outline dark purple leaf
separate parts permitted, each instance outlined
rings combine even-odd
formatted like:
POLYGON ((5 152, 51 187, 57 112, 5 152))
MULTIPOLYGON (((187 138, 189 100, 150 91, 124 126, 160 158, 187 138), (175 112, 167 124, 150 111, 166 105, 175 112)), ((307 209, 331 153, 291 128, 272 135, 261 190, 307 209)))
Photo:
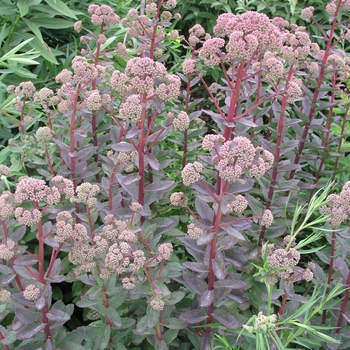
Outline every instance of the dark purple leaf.
POLYGON ((77 152, 76 157, 76 161, 87 160, 91 158, 94 153, 95 155, 96 148, 93 146, 88 146, 84 148, 77 152))
POLYGON ((195 206, 198 213, 202 219, 205 219, 211 222, 213 222, 214 216, 214 212, 213 210, 208 204, 198 197, 195 200, 195 206))
MULTIPOLYGON (((198 182, 198 181, 193 184, 192 185, 193 188, 200 193, 206 195, 210 195, 210 192, 208 192, 207 188, 204 186, 202 182, 198 182)), ((215 189, 213 185, 210 184, 205 181, 204 181, 205 183, 212 192, 213 193, 215 193, 215 189)))
POLYGON ((197 310, 191 310, 184 313, 179 316, 179 319, 184 322, 190 324, 200 323, 201 322, 207 319, 207 315, 204 309, 201 309, 197 310))
POLYGON ((225 226, 221 228, 226 231, 229 235, 241 241, 245 241, 245 237, 237 230, 235 229, 231 226, 225 226))
POLYGON ((56 309, 52 309, 46 314, 48 319, 54 321, 62 323, 63 322, 67 322, 69 319, 70 321, 70 315, 67 313, 63 311, 56 309))
POLYGON ((208 266, 205 265, 200 263, 192 262, 185 262, 181 265, 193 271, 203 273, 207 273, 208 271, 208 266))
POLYGON ((200 306, 203 307, 207 307, 212 304, 212 303, 214 300, 214 291, 212 290, 204 290, 201 295, 200 298, 200 306))
POLYGON ((112 146, 110 147, 115 151, 123 152, 127 152, 134 151, 135 150, 134 146, 130 143, 122 142, 119 143, 110 145, 112 146))
POLYGON ((342 275, 344 279, 345 282, 349 273, 349 268, 347 264, 343 258, 337 257, 335 260, 334 264, 337 269, 342 275))
POLYGON ((16 275, 12 273, 9 273, 11 274, 1 276, 0 283, 0 285, 5 286, 9 285, 16 277, 16 275))
POLYGON ((39 297, 39 298, 34 301, 34 305, 37 310, 41 310, 45 307, 46 301, 45 297, 42 295, 40 296, 39 297))
POLYGON ((15 242, 17 242, 23 238, 26 232, 26 228, 28 228, 24 225, 20 225, 10 236, 10 238, 15 242))
POLYGON ((52 223, 53 222, 49 221, 45 223, 44 223, 42 228, 43 230, 43 235, 44 237, 50 234, 52 230, 52 223))
POLYGON ((215 234, 215 232, 207 230, 206 230, 197 241, 197 245, 203 245, 209 243, 213 238, 215 234))
POLYGON ((34 322, 40 322, 41 318, 41 313, 37 312, 34 312, 27 308, 25 308, 21 305, 16 305, 15 310, 16 316, 20 322, 24 324, 25 325, 30 324, 34 322))
POLYGON ((190 113, 189 116, 191 121, 198 118, 202 115, 202 111, 198 110, 200 111, 195 111, 190 113))
POLYGON ((157 159, 153 154, 149 153, 147 153, 146 155, 145 153, 145 158, 148 163, 152 169, 157 170, 161 169, 160 168, 160 165, 157 159))
POLYGON ((215 310, 212 314, 212 315, 216 320, 220 322, 226 327, 232 329, 236 329, 242 326, 239 323, 232 314, 227 312, 227 311, 221 309, 219 310, 215 310))
POLYGON ((180 301, 185 297, 186 293, 181 291, 176 291, 171 293, 170 297, 168 297, 166 304, 169 305, 174 305, 178 303, 180 301))
POLYGON ((30 280, 34 280, 36 278, 27 270, 30 270, 34 275, 38 275, 38 271, 28 266, 24 267, 25 266, 16 265, 15 263, 14 268, 15 272, 26 279, 30 280))
POLYGON ((205 290, 207 289, 207 284, 204 280, 193 273, 189 271, 184 271, 183 273, 183 277, 185 281, 186 286, 192 291, 195 293, 200 294, 205 290))
POLYGON ((301 169, 302 166, 299 164, 285 164, 284 165, 280 165, 278 166, 278 170, 279 174, 281 172, 293 171, 294 170, 301 169))
POLYGON ((182 329, 186 328, 186 323, 183 322, 176 318, 172 317, 168 318, 166 318, 161 320, 162 325, 170 329, 182 329))
POLYGON ((128 186, 129 186, 140 180, 140 175, 137 173, 131 173, 133 174, 126 175, 126 176, 122 178, 121 185, 128 186))
POLYGON ((58 258, 54 261, 51 271, 49 278, 50 276, 53 277, 59 275, 61 271, 62 267, 62 262, 60 258, 58 258))
POLYGON ((242 304, 248 301, 249 301, 249 297, 242 291, 240 290, 232 290, 228 297, 233 300, 239 304, 242 304))
POLYGON ((250 179, 244 180, 240 179, 234 182, 229 185, 228 192, 234 194, 238 194, 250 191, 253 187, 255 183, 255 181, 250 179))
POLYGON ((172 181, 161 181, 159 182, 155 182, 146 186, 145 188, 145 192, 150 192, 166 190, 170 189, 174 184, 174 182, 172 181))
POLYGON ((31 266, 37 263, 38 261, 39 260, 35 257, 30 255, 22 255, 15 259, 14 264, 18 266, 31 266))
POLYGON ((218 258, 214 259, 212 261, 213 270, 216 277, 220 280, 224 279, 226 276, 226 274, 223 262, 219 260, 218 262, 218 258))
POLYGON ((227 279, 225 280, 220 280, 215 282, 215 286, 218 287, 224 287, 234 289, 241 289, 246 287, 246 283, 244 281, 240 280, 231 280, 227 279))
POLYGON ((33 338, 34 340, 35 335, 41 331, 45 328, 45 324, 40 322, 41 323, 36 322, 32 322, 32 323, 23 327, 19 330, 17 332, 17 339, 22 340, 33 338))
POLYGON ((127 139, 131 139, 140 134, 141 133, 141 129, 137 127, 134 127, 130 129, 125 136, 127 139))

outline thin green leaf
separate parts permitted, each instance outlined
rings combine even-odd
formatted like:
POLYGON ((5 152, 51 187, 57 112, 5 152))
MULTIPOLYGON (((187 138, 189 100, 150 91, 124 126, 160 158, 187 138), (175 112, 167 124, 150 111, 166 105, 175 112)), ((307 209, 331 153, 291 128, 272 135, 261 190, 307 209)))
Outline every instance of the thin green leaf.
POLYGON ((69 9, 69 7, 64 3, 60 0, 45 0, 45 1, 50 7, 59 12, 59 14, 75 19, 77 19, 77 18, 73 11, 69 9))

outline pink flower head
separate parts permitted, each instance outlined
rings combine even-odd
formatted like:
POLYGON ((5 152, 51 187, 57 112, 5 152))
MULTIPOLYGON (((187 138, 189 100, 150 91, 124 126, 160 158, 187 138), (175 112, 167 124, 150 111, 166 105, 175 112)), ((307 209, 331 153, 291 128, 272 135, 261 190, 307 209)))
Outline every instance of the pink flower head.
POLYGON ((202 164, 196 161, 193 163, 189 163, 183 168, 182 173, 182 177, 184 185, 188 186, 197 181, 200 179, 200 174, 202 170, 202 164))
POLYGON ((188 129, 190 122, 190 120, 187 114, 188 113, 181 111, 173 121, 173 125, 174 131, 179 131, 183 132, 188 129))
POLYGON ((311 20, 313 16, 314 7, 313 6, 309 6, 311 7, 304 8, 301 13, 301 19, 305 20, 307 22, 311 22, 311 20))
POLYGON ((211 38, 213 39, 206 40, 203 45, 201 49, 199 51, 199 57, 203 60, 205 65, 209 67, 214 67, 220 64, 221 59, 223 58, 223 54, 220 49, 225 45, 225 43, 224 39, 218 38, 211 38))

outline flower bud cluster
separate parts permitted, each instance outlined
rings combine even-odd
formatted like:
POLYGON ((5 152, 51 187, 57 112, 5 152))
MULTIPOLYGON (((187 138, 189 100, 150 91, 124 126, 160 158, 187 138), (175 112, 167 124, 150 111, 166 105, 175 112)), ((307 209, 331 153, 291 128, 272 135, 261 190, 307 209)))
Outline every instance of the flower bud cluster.
POLYGON ((74 185, 72 181, 73 180, 66 179, 59 175, 57 175, 51 179, 52 184, 57 188, 60 193, 63 193, 66 197, 67 198, 72 200, 74 197, 74 185))
POLYGON ((15 243, 13 240, 9 239, 8 238, 5 244, 1 243, 0 246, 0 259, 9 260, 14 257, 15 243))
POLYGON ((79 201, 83 202, 89 208, 94 208, 96 205, 97 201, 96 196, 100 191, 100 189, 98 185, 90 184, 92 183, 85 182, 77 187, 77 194, 79 201))
POLYGON ((231 203, 227 204, 227 208, 229 212, 234 212, 240 214, 248 207, 248 202, 246 198, 242 195, 236 195, 238 196, 234 196, 233 195, 234 199, 231 203))
POLYGON ((242 325, 244 326, 242 327, 250 333, 259 333, 263 332, 264 333, 268 333, 272 331, 276 328, 277 316, 273 314, 269 316, 265 316, 262 312, 259 312, 257 316, 252 316, 254 317, 254 321, 253 326, 242 325))
POLYGON ((9 177, 7 176, 11 176, 11 174, 10 170, 7 166, 0 164, 0 176, 5 175, 3 176, 9 177))
POLYGON ((139 94, 146 94, 147 98, 155 97, 153 96, 156 95, 164 101, 171 101, 178 98, 180 94, 181 80, 177 75, 168 74, 164 65, 147 57, 136 57, 138 58, 133 58, 128 61, 125 69, 125 73, 121 73, 120 71, 114 71, 110 79, 110 85, 113 90, 122 93, 127 93, 131 94, 127 97, 126 102, 121 105, 119 112, 123 119, 130 119, 135 122, 139 121, 141 117, 142 106, 139 94))
POLYGON ((36 132, 36 138, 38 142, 48 142, 52 140, 53 133, 50 129, 50 128, 45 126, 43 127, 39 127, 36 132))
POLYGON ((177 131, 183 132, 188 129, 190 123, 190 119, 186 112, 183 112, 183 111, 179 113, 175 119, 174 117, 173 124, 172 122, 175 133, 177 131))
POLYGON ((260 222, 261 226, 265 226, 266 228, 271 226, 273 221, 273 217, 272 212, 268 209, 266 209, 263 214, 260 220, 260 222))
POLYGON ((11 293, 8 291, 2 288, 0 290, 0 303, 8 303, 10 301, 11 297, 11 293))
POLYGON ((349 218, 350 212, 350 180, 344 185, 340 194, 339 195, 333 194, 329 195, 327 198, 328 203, 320 208, 320 212, 324 215, 328 216, 327 221, 333 229, 338 228, 343 222, 349 218))
POLYGON ((171 243, 164 243, 159 245, 157 250, 158 250, 157 260, 160 261, 164 260, 168 260, 171 258, 173 251, 173 247, 171 243))
MULTIPOLYGON (((215 164, 221 178, 232 183, 240 177, 249 169, 250 176, 258 178, 262 177, 272 166, 274 157, 269 151, 264 150, 260 147, 255 148, 248 138, 242 136, 238 136, 233 140, 224 142, 213 158, 213 163, 215 164)), ((219 136, 207 135, 204 139, 202 144, 206 150, 211 150, 216 146, 218 142, 222 142, 224 140, 219 136)))
POLYGON ((42 216, 40 210, 36 209, 31 210, 27 210, 21 207, 16 207, 15 212, 14 211, 15 217, 19 223, 28 226, 33 226, 37 224, 41 220, 42 216))
POLYGON ((190 238, 197 240, 202 236, 203 232, 204 232, 202 228, 193 223, 192 223, 188 225, 187 230, 188 228, 187 232, 190 238))
POLYGON ((92 14, 91 15, 91 21, 95 26, 104 25, 114 25, 116 24, 120 21, 120 17, 114 13, 112 8, 110 6, 106 5, 102 5, 100 6, 95 4, 91 4, 88 8, 88 13, 92 14))
POLYGON ((151 308, 157 311, 162 311, 164 309, 164 305, 165 305, 164 301, 157 296, 158 297, 152 298, 149 302, 151 308))
POLYGON ((0 220, 4 220, 8 218, 13 214, 14 210, 13 206, 14 196, 10 191, 4 191, 0 196, 0 220))
POLYGON ((40 180, 35 178, 22 178, 17 184, 16 189, 14 195, 16 204, 21 204, 24 202, 45 202, 50 205, 57 204, 60 200, 60 195, 59 190, 55 187, 51 188, 46 185, 44 180, 40 180))
POLYGON ((313 279, 313 274, 312 270, 315 268, 315 264, 309 261, 307 268, 300 272, 300 268, 296 268, 300 260, 300 253, 292 246, 295 246, 295 242, 288 246, 290 236, 286 236, 284 240, 285 248, 278 248, 273 244, 265 244, 262 248, 261 254, 262 254, 263 259, 267 253, 267 258, 268 268, 273 270, 271 274, 267 279, 267 283, 272 284, 277 283, 279 279, 286 280, 290 280, 293 273, 300 275, 302 279, 308 282, 313 279))
MULTIPOLYGON (((281 32, 279 28, 271 22, 269 18, 264 14, 253 11, 248 11, 244 13, 237 15, 230 13, 221 14, 218 18, 214 30, 214 34, 218 37, 230 36, 233 32, 241 32, 240 36, 248 45, 244 49, 246 53, 253 50, 253 51, 258 48, 261 53, 268 51, 279 51, 282 45, 281 32)), ((233 40, 231 45, 234 45, 233 40)), ((226 52, 229 52, 228 48, 226 52)))
POLYGON ((196 161, 193 163, 189 163, 183 168, 182 172, 182 176, 183 184, 187 186, 188 186, 197 181, 200 179, 200 175, 203 167, 201 163, 200 163, 196 161))
POLYGON ((37 299, 40 295, 40 289, 36 286, 33 284, 31 284, 27 286, 23 292, 23 295, 26 300, 33 301, 37 299))
POLYGON ((175 192, 170 196, 170 200, 171 204, 175 206, 179 206, 186 205, 188 200, 188 199, 184 194, 183 192, 175 192))

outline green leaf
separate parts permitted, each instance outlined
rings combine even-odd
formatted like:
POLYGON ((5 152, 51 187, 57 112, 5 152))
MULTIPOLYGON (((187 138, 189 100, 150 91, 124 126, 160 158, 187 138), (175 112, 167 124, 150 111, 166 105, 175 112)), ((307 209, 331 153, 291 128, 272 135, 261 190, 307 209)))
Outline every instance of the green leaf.
POLYGON ((45 0, 46 3, 52 8, 57 11, 62 15, 75 19, 77 19, 77 18, 73 11, 71 11, 67 5, 60 0, 45 0))
POLYGON ((31 22, 39 27, 47 28, 52 29, 61 29, 73 27, 72 26, 73 23, 71 21, 57 18, 33 18, 32 17, 31 22))
POLYGON ((23 22, 25 22, 29 28, 36 36, 42 43, 43 41, 43 40, 41 32, 39 28, 36 24, 25 18, 22 18, 23 22))
POLYGON ((28 14, 29 10, 29 6, 28 5, 27 0, 18 0, 17 2, 17 6, 19 10, 21 18, 28 14))
POLYGON ((34 38, 32 37, 30 38, 26 38, 28 39, 19 44, 14 48, 10 51, 1 57, 0 58, 0 62, 3 61, 7 60, 8 57, 13 55, 18 51, 24 46, 31 42, 34 38))
POLYGON ((54 64, 58 64, 58 63, 49 46, 48 46, 44 43, 41 42, 38 37, 34 37, 30 34, 22 33, 17 33, 17 35, 25 39, 31 36, 31 40, 29 41, 29 45, 33 47, 43 58, 54 64))

